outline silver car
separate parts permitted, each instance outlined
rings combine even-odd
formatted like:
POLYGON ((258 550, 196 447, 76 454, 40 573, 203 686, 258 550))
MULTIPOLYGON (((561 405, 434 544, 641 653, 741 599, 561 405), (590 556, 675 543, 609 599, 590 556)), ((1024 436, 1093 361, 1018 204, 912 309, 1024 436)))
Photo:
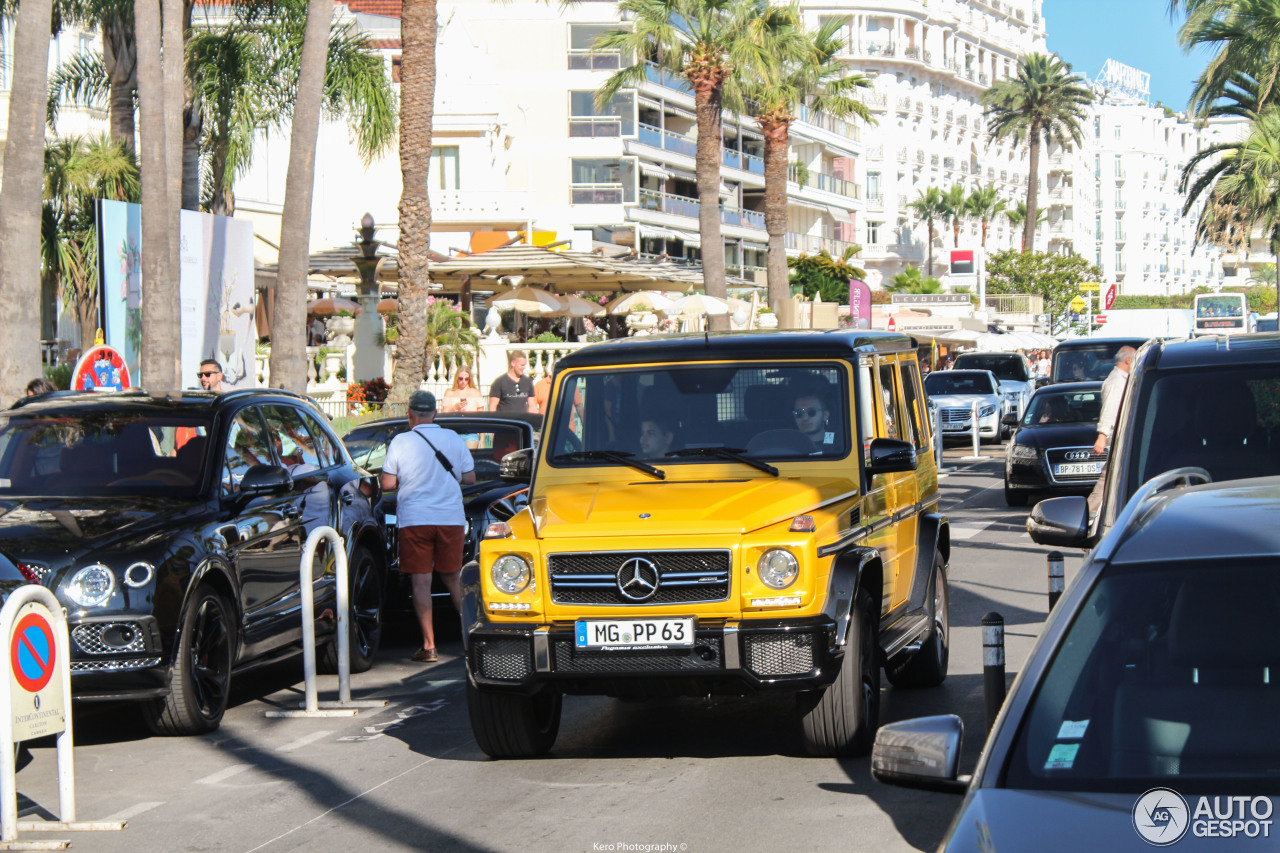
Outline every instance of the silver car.
POLYGON ((981 353, 963 353, 955 359, 954 368, 969 370, 989 370, 995 375, 1000 393, 1005 398, 1009 410, 1021 417, 1025 409, 1026 403, 1035 389, 1034 372, 1027 357, 1015 352, 991 352, 981 353))
POLYGON ((979 436, 983 440, 998 441, 1005 437, 1007 428, 1002 423, 1002 416, 1012 408, 1010 402, 1000 394, 997 378, 989 370, 962 370, 933 371, 925 380, 925 390, 931 409, 938 408, 940 416, 940 429, 944 437, 963 438, 971 436, 975 403, 979 436))

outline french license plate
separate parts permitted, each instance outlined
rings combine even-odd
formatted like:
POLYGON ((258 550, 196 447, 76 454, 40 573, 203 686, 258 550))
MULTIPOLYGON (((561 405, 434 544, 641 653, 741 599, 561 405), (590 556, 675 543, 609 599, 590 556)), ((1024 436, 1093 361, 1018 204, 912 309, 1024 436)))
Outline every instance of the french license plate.
POLYGON ((575 646, 579 649, 596 649, 600 650, 686 648, 694 646, 694 617, 683 617, 670 619, 596 620, 579 620, 576 624, 575 646))
POLYGON ((1102 469, 1102 462, 1090 462, 1088 463, 1076 463, 1060 464, 1055 467, 1055 475, 1079 475, 1100 474, 1102 469))

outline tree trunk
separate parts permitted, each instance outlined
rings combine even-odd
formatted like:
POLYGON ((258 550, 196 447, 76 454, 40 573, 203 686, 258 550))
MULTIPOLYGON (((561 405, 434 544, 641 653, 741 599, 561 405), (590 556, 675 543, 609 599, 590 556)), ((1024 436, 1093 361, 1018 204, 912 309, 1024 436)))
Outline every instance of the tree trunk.
POLYGON ((77 321, 80 327, 80 343, 81 352, 87 351, 93 344, 99 324, 97 316, 98 296, 97 287, 79 286, 73 298, 73 305, 77 321))
MULTIPOLYGON (((201 196, 199 143, 203 130, 203 116, 202 101, 190 78, 186 76, 184 63, 183 84, 184 100, 182 110, 182 157, 181 205, 183 209, 199 211, 201 196)), ((185 59, 185 47, 190 37, 193 6, 191 0, 182 0, 182 13, 183 56, 185 59)))
POLYGON ((767 303, 777 316, 784 316, 782 305, 790 296, 785 244, 785 236, 788 223, 787 195, 789 134, 790 119, 771 118, 759 121, 764 138, 764 172, 765 186, 764 209, 766 230, 768 234, 767 275, 767 303))
POLYGON ((6 357, 0 360, 0 407, 5 407, 25 393, 25 384, 43 375, 39 340, 40 318, 40 243, 45 117, 52 0, 25 0, 18 9, 13 44, 13 74, 3 166, 4 179, 0 191, 0 337, 5 341, 6 357))
POLYGON ((139 0, 135 4, 135 30, 138 48, 139 128, 142 244, 141 261, 142 283, 142 318, 141 381, 150 392, 163 394, 180 389, 179 303, 176 271, 171 264, 169 236, 178 230, 178 211, 169 204, 165 137, 164 86, 161 53, 160 0, 139 0))
POLYGON ((299 393, 306 392, 305 348, 307 332, 305 308, 312 201, 315 178, 315 156, 328 45, 328 35, 334 7, 332 0, 309 0, 298 85, 292 120, 290 153, 281 226, 279 264, 273 321, 270 372, 272 385, 299 393))
POLYGON ((399 139, 399 155, 402 174, 402 194, 399 207, 399 315, 400 331, 394 375, 389 400, 403 403, 420 386, 425 370, 426 326, 431 209, 428 193, 428 172, 432 139, 433 106, 436 80, 435 55, 437 33, 436 0, 403 0, 401 16, 402 52, 399 139))
POLYGON ((958 239, 960 227, 960 221, 958 217, 953 217, 952 223, 953 235, 953 248, 958 248, 958 239))
POLYGON ((927 249, 927 262, 928 274, 931 278, 933 274, 933 256, 934 228, 933 219, 927 220, 927 238, 928 242, 927 249))
MULTIPOLYGON (((704 286, 706 295, 722 299, 727 297, 724 252, 719 204, 721 161, 722 85, 709 86, 703 85, 695 89, 697 140, 695 167, 700 208, 699 219, 704 286)), ((727 330, 729 326, 728 315, 712 315, 707 318, 707 329, 712 330, 727 330)))
POLYGON ((212 150, 210 162, 212 193, 210 212, 218 215, 229 216, 234 215, 234 195, 227 183, 227 168, 229 156, 229 129, 223 124, 215 130, 211 146, 212 150))
POLYGON ((1026 203, 1027 209, 1023 229, 1022 251, 1034 250, 1034 239, 1037 219, 1038 171, 1040 148, 1040 128, 1038 124, 1033 122, 1029 134, 1029 170, 1026 203))
POLYGON ((984 216, 981 221, 981 238, 980 245, 985 252, 985 246, 987 235, 989 222, 989 218, 984 216))
POLYGON ((109 82, 109 119, 111 136, 132 152, 136 151, 134 101, 137 84, 137 49, 134 34, 133 22, 126 17, 112 16, 102 22, 103 60, 109 82))

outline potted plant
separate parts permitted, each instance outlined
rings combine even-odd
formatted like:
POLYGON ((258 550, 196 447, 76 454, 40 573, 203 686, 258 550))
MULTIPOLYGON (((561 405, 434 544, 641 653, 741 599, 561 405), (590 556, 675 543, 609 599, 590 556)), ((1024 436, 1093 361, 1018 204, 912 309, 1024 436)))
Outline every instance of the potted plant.
POLYGON ((778 318, 771 308, 762 305, 757 311, 756 323, 759 328, 766 329, 776 329, 778 326, 778 318))

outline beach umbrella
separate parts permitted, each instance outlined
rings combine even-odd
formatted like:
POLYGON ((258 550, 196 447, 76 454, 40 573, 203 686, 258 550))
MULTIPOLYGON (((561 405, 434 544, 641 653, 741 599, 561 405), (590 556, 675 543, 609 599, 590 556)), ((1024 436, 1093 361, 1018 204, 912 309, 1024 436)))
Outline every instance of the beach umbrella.
POLYGON ((702 294, 693 294, 676 300, 668 307, 663 309, 663 313, 672 316, 724 315, 730 312, 730 306, 723 300, 702 294))
POLYGON ((307 313, 322 316, 330 316, 345 311, 355 316, 360 314, 363 310, 357 302, 341 297, 330 297, 314 301, 307 304, 307 313))
POLYGON ((528 286, 521 287, 495 295, 486 300, 486 305, 503 310, 513 310, 520 313, 540 315, 556 313, 564 308, 561 299, 542 289, 528 286))
POLYGON ((398 303, 397 299, 391 298, 383 298, 377 304, 377 312, 380 314, 393 314, 398 312, 398 303))
POLYGON ((597 302, 583 298, 575 294, 556 296, 564 304, 560 311, 554 312, 546 316, 589 317, 600 317, 606 315, 605 307, 597 302))
POLYGON ((671 305, 673 301, 662 294, 648 291, 637 291, 620 297, 612 301, 605 306, 609 314, 621 315, 636 311, 644 311, 657 312, 662 311, 671 305))

